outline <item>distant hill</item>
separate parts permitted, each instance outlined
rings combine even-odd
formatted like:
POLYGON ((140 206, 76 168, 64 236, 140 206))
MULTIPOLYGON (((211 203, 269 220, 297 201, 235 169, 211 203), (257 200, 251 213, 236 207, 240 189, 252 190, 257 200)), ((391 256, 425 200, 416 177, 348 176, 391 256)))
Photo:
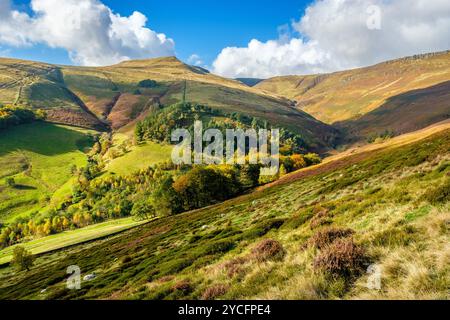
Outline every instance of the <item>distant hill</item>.
POLYGON ((205 69, 186 65, 174 57, 129 61, 106 67, 87 67, 59 66, 12 59, 0 59, 0 103, 19 103, 46 110, 49 121, 98 129, 110 128, 124 132, 132 130, 136 121, 144 118, 156 106, 166 106, 182 100, 184 88, 186 84, 186 99, 190 102, 202 104, 230 113, 237 112, 268 120, 272 124, 288 128, 302 135, 314 151, 322 151, 334 146, 338 133, 336 129, 319 121, 302 111, 292 107, 291 101, 246 85, 238 81, 224 78, 211 74, 205 69), (152 80, 155 84, 151 86, 142 85, 143 80, 152 80))
POLYGON ((248 86, 252 87, 256 85, 262 81, 264 81, 264 79, 250 78, 236 78, 236 80, 241 82, 247 85, 248 86))
POLYGON ((320 120, 330 124, 338 124, 357 135, 367 135, 374 134, 382 130, 389 130, 398 134, 422 128, 434 122, 448 118, 450 113, 450 105, 448 97, 448 81, 450 81, 450 51, 420 55, 385 62, 369 67, 327 74, 300 76, 277 77, 260 82, 255 87, 296 101, 298 109, 305 111, 320 120))

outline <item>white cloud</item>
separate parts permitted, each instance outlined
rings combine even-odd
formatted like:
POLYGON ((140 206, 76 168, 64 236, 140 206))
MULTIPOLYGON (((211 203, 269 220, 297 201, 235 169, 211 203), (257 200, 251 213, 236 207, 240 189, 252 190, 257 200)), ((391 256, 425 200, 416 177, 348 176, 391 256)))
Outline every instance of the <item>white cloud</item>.
POLYGON ((450 0, 317 0, 307 8, 305 15, 291 26, 298 35, 294 37, 285 32, 277 39, 264 42, 254 39, 250 41, 247 47, 225 47, 213 63, 213 72, 230 77, 258 77, 265 78, 277 75, 319 73, 317 72, 327 72, 369 65, 383 61, 409 55, 450 49, 450 0), (379 8, 380 28, 372 28, 377 12, 372 9, 379 8))
POLYGON ((203 62, 200 56, 196 54, 192 54, 188 59, 187 62, 192 65, 199 66, 203 65, 203 62))
POLYGON ((32 15, 12 9, 10 0, 0 0, 0 43, 12 46, 28 46, 38 43, 43 43, 51 47, 66 49, 75 63, 83 65, 107 65, 130 59, 174 55, 174 40, 167 38, 164 34, 156 32, 146 27, 147 19, 141 12, 135 12, 128 17, 123 17, 117 14, 98 0, 31 0, 32 15))

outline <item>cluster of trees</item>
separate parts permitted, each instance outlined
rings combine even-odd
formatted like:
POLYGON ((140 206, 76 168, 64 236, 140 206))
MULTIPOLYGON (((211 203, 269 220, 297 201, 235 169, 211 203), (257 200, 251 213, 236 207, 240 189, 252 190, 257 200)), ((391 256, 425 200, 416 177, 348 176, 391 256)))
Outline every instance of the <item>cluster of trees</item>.
POLYGON ((219 116, 220 112, 209 107, 200 105, 193 105, 189 103, 184 104, 179 103, 165 108, 163 106, 158 112, 154 112, 141 122, 138 122, 135 128, 135 137, 137 142, 148 140, 159 142, 171 143, 170 139, 172 131, 178 128, 184 128, 193 131, 194 120, 199 120, 203 116, 208 115, 215 116, 219 116))
POLYGON ((158 86, 158 84, 155 80, 147 79, 145 80, 143 80, 138 83, 138 87, 145 88, 154 88, 158 86))
POLYGON ((14 106, 6 105, 4 106, 0 105, 0 130, 4 129, 21 124, 28 123, 38 120, 43 120, 45 117, 45 112, 41 110, 34 110, 27 108, 19 106, 14 106))
POLYGON ((390 139, 395 136, 395 132, 388 130, 383 131, 385 132, 379 133, 374 133, 370 135, 367 139, 367 142, 370 143, 377 143, 390 139))
POLYGON ((14 244, 18 242, 22 239, 27 238, 41 237, 60 232, 67 230, 76 226, 66 217, 62 216, 55 216, 52 218, 47 218, 36 222, 32 219, 25 221, 14 223, 7 227, 3 228, 0 234, 0 247, 5 247, 14 244))
MULTIPOLYGON (((189 130, 193 135, 193 128, 195 120, 202 120, 204 130, 211 129, 218 129, 225 135, 226 129, 247 129, 251 128, 256 129, 271 129, 271 125, 265 120, 238 113, 226 114, 219 110, 203 105, 188 103, 178 103, 167 107, 162 107, 158 112, 154 112, 145 119, 137 124, 135 128, 135 137, 137 142, 141 142, 147 140, 158 142, 170 143, 171 134, 175 129, 182 128, 189 130)), ((304 140, 300 135, 285 128, 280 128, 280 153, 286 155, 297 153, 305 153, 308 146, 304 140)))

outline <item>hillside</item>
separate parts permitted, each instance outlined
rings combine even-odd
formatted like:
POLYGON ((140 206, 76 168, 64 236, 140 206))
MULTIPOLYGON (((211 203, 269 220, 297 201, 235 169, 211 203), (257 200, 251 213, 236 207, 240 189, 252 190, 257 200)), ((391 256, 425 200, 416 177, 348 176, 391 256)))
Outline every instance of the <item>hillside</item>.
POLYGON ((104 130, 106 125, 97 119, 77 96, 65 86, 63 76, 59 67, 47 64, 21 60, 9 59, 0 58, 0 103, 5 104, 16 104, 45 109, 49 119, 54 122, 104 130))
POLYGON ((349 132, 347 136, 353 139, 357 136, 367 137, 374 134, 378 134, 387 130, 397 134, 413 131, 438 121, 449 119, 450 109, 448 82, 450 78, 450 51, 438 53, 414 56, 382 63, 374 66, 334 73, 317 75, 277 77, 260 82, 255 88, 276 94, 296 101, 298 108, 329 124, 335 124, 349 132))
POLYGON ((170 105, 182 100, 186 88, 186 98, 189 102, 202 104, 230 113, 237 112, 267 120, 274 125, 286 127, 302 135, 311 146, 311 150, 324 151, 335 145, 338 134, 337 130, 292 107, 290 101, 248 86, 238 81, 227 79, 211 74, 207 70, 187 65, 173 57, 128 61, 112 66, 95 68, 85 67, 58 66, 11 59, 0 59, 0 103, 16 103, 44 109, 47 113, 49 121, 103 130, 109 127, 116 131, 131 132, 137 120, 141 120, 157 107, 170 105), (141 83, 150 80, 154 82, 149 86, 141 83))
POLYGON ((250 87, 253 87, 265 79, 251 78, 236 78, 236 80, 241 82, 245 84, 250 87))
POLYGON ((450 131, 447 122, 414 135, 400 137, 374 148, 327 161, 314 174, 296 176, 283 184, 264 189, 217 205, 171 217, 162 218, 116 236, 40 256, 30 272, 15 272, 10 266, 0 269, 0 299, 127 299, 216 299, 220 298, 237 299, 366 299, 448 299, 449 275, 448 234, 449 209, 450 131), (84 276, 95 272, 95 279, 82 282, 81 290, 68 290, 65 285, 67 266, 75 264, 80 267, 84 276), (370 264, 375 264, 381 269, 382 290, 370 290, 366 286, 369 275, 364 272, 370 264), (344 261, 340 269, 326 263, 333 258, 344 261))
POLYGON ((15 127, 2 131, 0 135, 0 223, 4 223, 21 216, 26 216, 34 213, 70 192, 70 180, 73 175, 71 171, 73 166, 81 167, 86 165, 87 161, 85 151, 92 146, 94 131, 40 122, 36 122, 15 127), (14 178, 15 186, 11 187, 7 186, 5 180, 14 178))

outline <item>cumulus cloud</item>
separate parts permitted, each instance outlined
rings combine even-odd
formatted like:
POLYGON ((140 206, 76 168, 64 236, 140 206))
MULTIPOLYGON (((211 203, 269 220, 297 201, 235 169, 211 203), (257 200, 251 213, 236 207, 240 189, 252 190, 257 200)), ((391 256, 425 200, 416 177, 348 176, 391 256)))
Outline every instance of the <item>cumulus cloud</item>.
POLYGON ((246 47, 230 47, 224 48, 213 63, 213 71, 218 74, 230 77, 250 77, 265 78, 278 75, 320 73, 364 66, 399 57, 423 53, 450 49, 450 2, 446 0, 317 0, 307 8, 303 17, 291 25, 294 36, 285 31, 278 39, 263 42, 253 38, 246 47))
POLYGON ((62 48, 68 51, 72 60, 77 64, 95 66, 113 64, 125 60, 137 58, 147 58, 174 55, 174 41, 162 33, 158 33, 146 27, 147 19, 142 13, 136 11, 128 17, 123 17, 117 14, 98 0, 31 0, 32 15, 12 9, 10 0, 0 0, 0 43, 12 46, 28 46, 38 43, 42 43, 55 48, 62 48))
POLYGON ((203 62, 201 58, 198 54, 193 54, 188 58, 187 62, 192 65, 199 66, 200 66, 204 63, 203 62))

